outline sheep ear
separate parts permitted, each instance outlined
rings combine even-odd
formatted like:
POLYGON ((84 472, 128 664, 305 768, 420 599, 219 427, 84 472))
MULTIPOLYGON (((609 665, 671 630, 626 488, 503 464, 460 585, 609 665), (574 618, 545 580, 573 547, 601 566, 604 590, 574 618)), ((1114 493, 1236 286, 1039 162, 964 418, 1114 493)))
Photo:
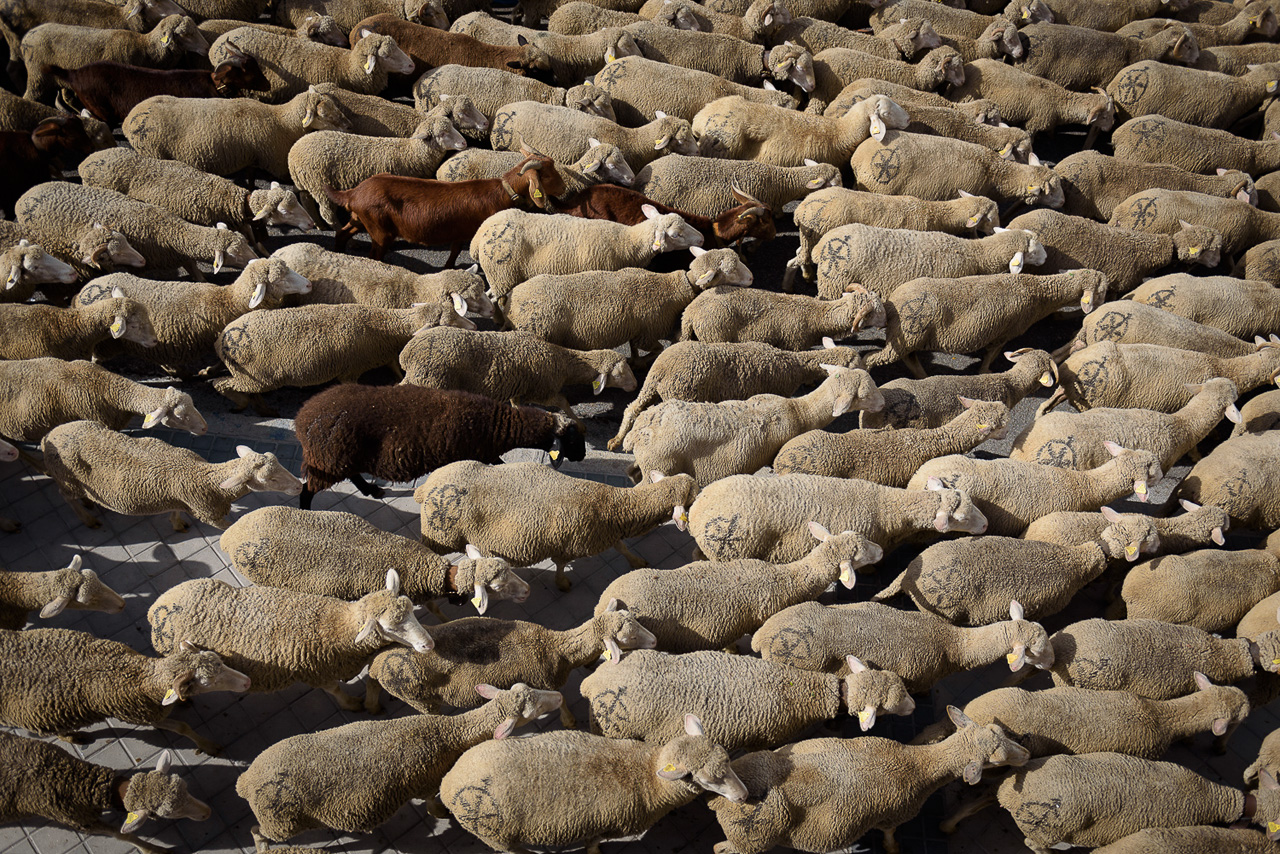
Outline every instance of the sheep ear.
POLYGON ((163 406, 145 414, 142 429, 149 429, 160 423, 166 414, 166 410, 163 406))
POLYGON ((468 543, 465 548, 465 553, 466 557, 472 560, 479 560, 483 558, 482 553, 472 544, 468 543))
POLYGON ((699 736, 704 735, 704 728, 699 716, 692 714, 686 714, 684 717, 684 727, 687 734, 693 736, 699 736))
POLYGON ((808 524, 808 528, 812 536, 820 542, 826 542, 831 536, 830 531, 818 522, 810 520, 808 524))
POLYGON ((364 67, 365 74, 371 76, 377 65, 377 54, 370 54, 367 58, 364 67))
POLYGON ((1011 600, 1009 611, 1010 617, 1012 620, 1021 621, 1025 619, 1025 614, 1024 607, 1016 600, 1011 600))
POLYGON ((475 686, 476 693, 486 699, 491 700, 495 698, 501 690, 487 683, 482 683, 475 686))
POLYGON ((1107 506, 1103 506, 1100 511, 1104 518, 1109 522, 1113 524, 1120 520, 1120 514, 1112 508, 1107 506))
POLYGON ((814 167, 820 165, 818 162, 810 158, 804 158, 803 162, 805 166, 810 167, 814 167))
POLYGON ((1033 166, 1039 166, 1043 165, 1037 155, 1033 152, 1028 154, 1028 165, 1033 166))
POLYGON ((957 728, 963 728, 976 726, 975 722, 960 709, 952 705, 947 705, 947 712, 950 719, 957 728))
POLYGON ((1186 499, 1180 499, 1179 502, 1184 511, 1189 512, 1193 512, 1196 510, 1200 509, 1201 505, 1186 499))
POLYGON ((1262 770, 1259 775, 1260 786, 1262 789, 1273 790, 1280 789, 1280 784, 1269 770, 1262 770))
POLYGON ((112 298, 120 299, 121 298, 125 298, 125 294, 122 288, 116 286, 112 288, 111 294, 112 298))
POLYGON ((822 344, 824 349, 835 349, 837 345, 832 337, 828 336, 824 336, 822 339, 822 344))
POLYGON ((770 80, 764 80, 761 87, 767 91, 777 91, 776 86, 774 86, 770 80))
POLYGON ((149 812, 145 810, 141 810, 137 812, 128 812, 126 819, 121 828, 121 833, 130 833, 139 828, 149 816, 149 812))
POLYGON ((939 491, 946 488, 940 479, 936 477, 929 477, 926 482, 926 490, 933 491, 939 491))
POLYGON ((976 400, 961 395, 956 396, 966 410, 971 408, 976 402, 976 400))
POLYGON ((866 664, 857 657, 853 655, 846 655, 846 663, 849 667, 851 673, 860 673, 869 670, 866 664))
POLYGON ((659 120, 667 118, 667 114, 661 110, 655 110, 655 117, 659 120))
POLYGON ((702 247, 696 246, 690 246, 689 248, 692 255, 696 258, 706 254, 707 250, 703 249, 702 247))
POLYGON ((267 283, 266 280, 259 282, 250 298, 248 305, 249 310, 255 309, 264 301, 267 291, 267 283))
POLYGON ((243 458, 254 453, 250 447, 245 445, 238 445, 236 448, 237 455, 239 458, 243 458))
POLYGON ((595 148, 600 146, 601 142, 597 139, 593 137, 588 138, 589 148, 595 148))
POLYGON ((1114 457, 1122 453, 1125 449, 1121 446, 1113 441, 1106 440, 1102 443, 1109 453, 1114 457))
POLYGON ((660 214, 654 206, 650 204, 644 204, 641 209, 647 219, 654 219, 660 216, 660 214))
POLYGON ((72 600, 72 596, 68 594, 60 597, 45 605, 40 612, 39 616, 44 619, 52 618, 63 612, 72 600))
POLYGON ((657 776, 663 779, 672 781, 681 779, 688 775, 688 770, 682 766, 680 767, 669 763, 656 772, 657 776))
POLYGON ((606 607, 606 612, 614 612, 620 610, 620 604, 618 598, 611 598, 606 607))
POLYGON ((959 189, 959 194, 961 198, 971 198, 975 197, 975 194, 966 191, 962 189, 959 189))
POLYGON ((652 483, 656 483, 664 479, 665 475, 661 472, 657 470, 650 471, 650 479, 652 483))
POLYGON ((1213 686, 1212 683, 1206 675, 1198 671, 1194 671, 1193 674, 1194 680, 1198 690, 1203 691, 1209 690, 1213 686))
POLYGON ((1193 227, 1193 224, 1183 219, 1179 219, 1180 226, 1184 229, 1188 229, 1193 227))
POLYGON ((172 753, 167 749, 161 753, 156 765, 155 771, 161 774, 169 774, 172 762, 172 753))
POLYGON ((399 594, 401 582, 398 571, 394 569, 388 569, 386 576, 386 589, 390 591, 394 594, 399 594))
POLYGON ((373 633, 376 623, 375 619, 370 617, 361 628, 353 641, 358 644, 361 643, 373 633))

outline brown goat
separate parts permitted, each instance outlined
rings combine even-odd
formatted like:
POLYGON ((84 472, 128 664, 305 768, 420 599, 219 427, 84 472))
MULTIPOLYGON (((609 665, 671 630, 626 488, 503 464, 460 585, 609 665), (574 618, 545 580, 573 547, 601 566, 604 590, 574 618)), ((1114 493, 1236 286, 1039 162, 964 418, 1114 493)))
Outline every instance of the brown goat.
POLYGON ((45 73, 55 78, 64 90, 70 90, 79 102, 92 116, 112 125, 119 125, 137 103, 156 95, 168 95, 191 98, 238 97, 242 90, 268 91, 270 86, 255 57, 242 55, 222 63, 211 72, 200 70, 156 70, 107 61, 94 62, 73 70, 47 66, 45 73))
POLYGON ((371 257, 379 261, 396 237, 418 244, 450 244, 450 255, 445 266, 452 267, 462 247, 472 239, 483 221, 496 212, 519 205, 547 210, 550 198, 565 193, 564 181, 550 158, 524 150, 525 159, 499 178, 451 182, 400 176, 381 173, 366 179, 350 190, 336 191, 326 186, 323 190, 333 202, 348 210, 351 219, 335 232, 335 250, 342 251, 352 236, 366 230, 372 242, 371 257))
POLYGON ((646 218, 641 206, 650 204, 661 213, 676 213, 708 238, 708 248, 725 248, 750 236, 761 242, 773 239, 776 233, 772 212, 764 203, 744 193, 735 185, 732 189, 733 197, 739 204, 722 212, 714 218, 693 214, 655 202, 636 191, 610 184, 600 184, 588 187, 556 203, 556 212, 594 219, 607 219, 627 225, 637 224, 646 218))
POLYGON ((15 202, 28 189, 52 177, 61 177, 61 169, 75 167, 86 156, 94 151, 94 146, 88 137, 82 122, 71 116, 52 116, 39 122, 31 132, 19 131, 0 132, 0 162, 6 165, 0 172, 0 206, 12 215, 15 202))
POLYGON ((413 74, 415 79, 427 70, 449 64, 500 69, 522 76, 551 76, 551 58, 545 51, 529 43, 524 36, 518 36, 518 46, 501 46, 488 44, 465 34, 446 31, 410 22, 396 15, 378 14, 364 19, 353 28, 350 35, 354 45, 364 30, 393 37, 400 48, 413 59, 415 67, 413 74))

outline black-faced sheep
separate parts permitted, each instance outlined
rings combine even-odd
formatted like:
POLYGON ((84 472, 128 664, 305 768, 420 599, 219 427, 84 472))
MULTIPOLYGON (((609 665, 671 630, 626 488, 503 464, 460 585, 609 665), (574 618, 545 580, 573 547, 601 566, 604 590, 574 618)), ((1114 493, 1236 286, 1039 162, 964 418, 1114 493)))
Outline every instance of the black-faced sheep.
POLYGON ((555 452, 554 459, 583 460, 586 449, 582 428, 569 416, 528 407, 515 407, 476 394, 405 385, 382 387, 343 384, 317 394, 305 403, 295 419, 295 429, 302 446, 306 483, 300 498, 300 508, 308 509, 316 492, 349 478, 363 494, 381 498, 382 490, 364 481, 362 472, 396 482, 410 481, 448 463, 468 459, 497 464, 500 455, 515 448, 530 447, 555 452))

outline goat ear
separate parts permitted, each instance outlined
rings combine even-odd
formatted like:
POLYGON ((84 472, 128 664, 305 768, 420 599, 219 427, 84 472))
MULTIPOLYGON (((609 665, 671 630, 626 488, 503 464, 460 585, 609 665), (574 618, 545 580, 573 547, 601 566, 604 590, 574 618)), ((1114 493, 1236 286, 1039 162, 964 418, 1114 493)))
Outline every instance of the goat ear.
POLYGON ((517 34, 517 42, 518 46, 527 46, 529 43, 528 39, 522 34, 517 34))

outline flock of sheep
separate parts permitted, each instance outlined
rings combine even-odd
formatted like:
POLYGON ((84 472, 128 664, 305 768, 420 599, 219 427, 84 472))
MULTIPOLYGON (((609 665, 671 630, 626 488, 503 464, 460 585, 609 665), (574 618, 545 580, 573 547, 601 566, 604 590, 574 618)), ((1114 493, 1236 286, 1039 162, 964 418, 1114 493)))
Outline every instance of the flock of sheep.
MULTIPOLYGON (((510 24, 484 0, 3 0, 0 23, 11 56, 0 98, 0 275, 0 457, 48 476, 85 526, 103 526, 98 510, 222 528, 221 547, 249 587, 200 578, 164 589, 149 603, 150 653, 80 631, 23 627, 71 608, 120 613, 127 603, 77 557, 57 572, 0 572, 0 725, 69 740, 106 719, 166 730, 212 755, 222 748, 168 713, 201 693, 323 688, 357 722, 285 738, 248 760, 234 787, 252 809, 259 852, 314 828, 369 833, 415 798, 500 852, 586 845, 637 834, 702 797, 725 834, 716 854, 846 850, 875 828, 888 852, 931 794, 957 779, 981 788, 942 827, 998 802, 1036 853, 1079 846, 1120 854, 1280 851, 1280 733, 1267 738, 1239 789, 1160 760, 1173 742, 1209 731, 1221 748, 1247 715, 1280 692, 1280 390, 1247 396, 1280 378, 1280 47, 1275 42, 1280 0, 816 0, 521 0, 510 24), (223 463, 123 428, 209 429, 188 391, 205 382, 236 409, 273 415, 272 392, 333 382, 293 413, 304 476, 245 445, 223 463), (549 561, 564 592, 570 563, 613 548, 631 564, 571 630, 483 616, 492 603, 529 598, 528 567, 549 561), (1017 680, 1045 670, 1054 688, 1003 687, 952 707, 908 743, 873 736, 805 738, 819 722, 908 714, 942 677, 1004 661, 1017 680), (353 513, 309 509, 316 493, 349 479, 366 497, 421 476, 420 541, 392 534, 353 513), (561 474, 587 454, 586 388, 626 405, 608 448, 629 454, 630 489, 561 474), (624 543, 669 521, 690 534, 694 563, 655 571, 624 543), (1107 505, 1147 497, 1186 454, 1180 516, 1119 513, 1107 505), (969 452, 1006 434, 1015 405, 1045 388, 1053 390, 1005 458, 969 452), (449 249, 444 270, 418 275, 386 255, 409 243, 449 249), (869 602, 822 604, 901 547, 869 602), (1005 349, 1054 317, 1080 331, 1056 349, 1005 349), (782 275, 758 261, 789 215, 800 240, 782 275), (1105 613, 1064 625, 1086 585, 1111 597, 1105 613), (928 353, 982 355, 971 371, 928 375, 928 353), (581 730, 561 692, 577 668, 591 717, 581 730), (233 517, 233 504, 253 490, 299 500, 233 517), (1228 529, 1272 533, 1255 548, 1224 549, 1228 529), (518 728, 558 712, 564 729, 511 738, 518 728), (552 463, 498 463, 516 447, 546 450, 552 463), (381 719, 383 690, 421 713, 381 719), (444 620, 441 599, 470 603, 481 616, 444 620), (115 371, 176 376, 162 391, 115 371), (401 385, 358 384, 384 367, 404 377, 401 385), (292 232, 333 228, 332 251, 292 232), (860 426, 839 434, 822 429, 856 411, 860 426), (363 699, 341 687, 367 670, 363 699), (913 376, 885 381, 899 361, 913 376)), ((166 751, 153 771, 126 772, 78 759, 49 741, 0 732, 0 821, 42 818, 161 852, 134 832, 149 818, 209 818, 166 751)))

